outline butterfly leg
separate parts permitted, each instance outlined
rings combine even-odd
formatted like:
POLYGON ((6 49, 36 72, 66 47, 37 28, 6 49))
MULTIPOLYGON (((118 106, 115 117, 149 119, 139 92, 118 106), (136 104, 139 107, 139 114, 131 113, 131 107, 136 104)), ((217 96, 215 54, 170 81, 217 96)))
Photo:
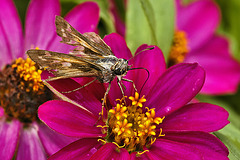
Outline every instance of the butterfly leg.
POLYGON ((124 85, 122 81, 120 81, 121 85, 124 89, 125 90, 126 90, 126 86, 124 85))
POLYGON ((120 82, 122 82, 118 80, 117 83, 121 91, 123 98, 125 104, 126 104, 125 95, 122 87, 120 82))
POLYGON ((104 97, 102 103, 102 110, 101 114, 103 115, 103 110, 104 106, 106 103, 106 99, 111 87, 111 82, 110 82, 106 91, 104 95, 104 97))
POLYGON ((137 93, 137 90, 134 82, 133 81, 128 79, 122 78, 123 81, 131 82, 132 83, 135 90, 137 93))
POLYGON ((96 123, 95 124, 96 126, 102 116, 103 119, 103 112, 104 106, 106 103, 106 98, 108 94, 111 87, 111 83, 109 83, 108 87, 104 95, 104 97, 102 103, 102 109, 100 113, 99 112, 99 117, 96 123))
POLYGON ((96 77, 95 79, 91 81, 80 87, 73 90, 62 92, 60 93, 71 93, 81 89, 89 85, 98 79, 96 77))

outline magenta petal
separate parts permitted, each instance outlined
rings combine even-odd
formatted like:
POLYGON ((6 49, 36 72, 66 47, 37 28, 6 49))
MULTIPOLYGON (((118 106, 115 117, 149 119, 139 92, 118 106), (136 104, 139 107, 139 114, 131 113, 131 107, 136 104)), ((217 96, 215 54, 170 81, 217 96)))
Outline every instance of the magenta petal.
POLYGON ((199 160, 203 160, 201 152, 198 151, 198 149, 190 145, 177 142, 163 139, 159 138, 161 139, 157 139, 155 143, 149 148, 149 152, 146 152, 145 154, 152 159, 161 160, 199 160))
POLYGON ((52 1, 46 0, 32 0, 28 8, 26 19, 25 38, 26 40, 25 49, 35 48, 37 47, 41 49, 47 49, 47 47, 52 41, 53 36, 56 35, 55 28, 55 16, 60 14, 60 5, 59 0, 50 0, 52 1))
POLYGON ((0 118, 4 116, 4 110, 0 105, 0 118))
POLYGON ((7 64, 9 64, 13 59, 11 52, 8 46, 9 46, 7 39, 8 38, 3 35, 5 34, 3 29, 0 25, 0 47, 1 51, 0 58, 0 65, 1 69, 7 64))
MULTIPOLYGON (((74 92, 66 93, 60 93, 63 92, 71 91, 80 87, 87 83, 82 83, 82 85, 81 85, 72 79, 59 79, 61 80, 57 80, 49 82, 50 85, 61 94, 65 96, 71 100, 81 105, 85 108, 91 112, 95 115, 99 115, 99 112, 100 114, 102 108, 101 105, 101 101, 94 95, 96 94, 92 88, 89 91, 88 87, 83 88, 74 92)), ((103 96, 100 99, 103 97, 104 92, 101 93, 103 94, 99 93, 99 96, 103 96)), ((94 87, 92 83, 90 87, 94 87)), ((100 89, 99 87, 98 89, 100 89)))
POLYGON ((49 158, 49 160, 65 160, 70 159, 75 160, 79 159, 84 160, 89 160, 92 155, 101 147, 101 143, 100 141, 99 143, 97 138, 90 138, 86 139, 81 139, 72 143, 69 145, 65 147, 58 152, 54 154, 54 155, 49 158))
POLYGON ((185 62, 198 62, 206 71, 206 78, 205 83, 201 91, 201 93, 212 94, 221 94, 232 93, 236 92, 238 87, 240 76, 240 63, 235 60, 231 55, 229 50, 229 46, 228 42, 225 38, 217 36, 213 36, 209 43, 202 48, 197 50, 194 52, 190 52, 187 57, 186 56, 185 62))
POLYGON ((100 10, 96 2, 86 2, 79 5, 74 8, 66 15, 65 19, 76 29, 81 33, 90 32, 94 32, 98 24, 99 20, 99 19, 100 10))
POLYGON ((23 42, 22 27, 16 8, 12 0, 3 0, 1 1, 0 10, 1 10, 0 15, 0 48, 1 52, 0 57, 0 66, 1 66, 10 62, 14 59, 22 56, 23 54, 23 42))
POLYGON ((17 120, 13 120, 9 122, 7 122, 5 121, 5 117, 1 117, 3 118, 0 118, 0 159, 6 160, 10 160, 13 158, 17 144, 18 144, 19 137, 19 133, 21 126, 20 122, 17 120))
POLYGON ((44 160, 47 158, 42 145, 38 136, 37 131, 38 130, 37 126, 31 126, 27 128, 23 128, 20 137, 19 146, 16 158, 18 160, 39 160, 44 160))
POLYGON ((112 50, 114 55, 119 58, 130 59, 132 56, 131 52, 127 46, 126 42, 123 37, 116 33, 111 33, 113 34, 110 34, 104 37, 104 39, 103 39, 108 46, 110 46, 111 50, 112 50))
POLYGON ((164 120, 162 128, 164 128, 164 130, 179 130, 198 131, 213 132, 218 130, 222 128, 230 122, 227 119, 229 114, 226 110, 218 106, 206 103, 197 103, 193 104, 190 104, 183 107, 171 114, 167 116, 164 120))
POLYGON ((55 132, 49 128, 44 124, 40 124, 39 127, 38 134, 44 148, 48 155, 51 155, 55 153, 61 149, 62 148, 75 141, 75 140, 79 140, 77 138, 69 137, 62 135, 56 132, 55 132))
POLYGON ((174 66, 168 69, 158 80, 156 84, 150 92, 146 97, 147 101, 145 104, 145 106, 156 108, 156 115, 161 117, 165 116, 181 107, 191 101, 196 95, 200 90, 204 82, 204 78, 205 74, 204 70, 196 63, 192 64, 183 63, 174 66))
POLYGON ((220 12, 218 6, 211 0, 202 0, 200 1, 196 1, 185 7, 182 7, 177 14, 177 25, 179 30, 182 30, 186 32, 189 42, 189 46, 191 50, 195 50, 195 49, 200 47, 212 36, 218 25, 220 20, 220 12))
POLYGON ((228 150, 226 147, 219 139, 212 135, 208 133, 202 132, 196 132, 194 131, 190 132, 182 131, 178 132, 172 131, 174 132, 167 132, 163 138, 166 139, 177 142, 190 145, 196 148, 202 153, 203 157, 204 160, 217 160, 215 159, 223 160, 227 160, 228 158, 228 150))
MULTIPOLYGON (((88 87, 84 87, 87 91, 88 94, 92 94, 96 97, 99 102, 103 100, 102 99, 104 96, 104 94, 106 90, 104 85, 97 80, 98 81, 93 82, 92 84, 87 86, 88 87)), ((82 85, 82 86, 95 79, 95 77, 78 77, 74 78, 70 78, 72 79, 81 85, 82 85)), ((92 99, 91 101, 93 101, 92 99)))
POLYGON ((97 123, 99 117, 94 115, 90 112, 86 110, 83 108, 78 107, 68 102, 64 101, 56 100, 52 100, 54 101, 49 101, 45 103, 39 107, 38 112, 39 118, 51 128, 60 133, 68 136, 75 137, 99 137, 104 136, 101 131, 101 127, 96 127, 96 121, 97 123))
MULTIPOLYGON (((134 59, 134 64, 132 68, 137 68, 141 67, 146 68, 149 72, 149 78, 146 83, 142 91, 143 96, 144 95, 147 95, 151 87, 152 88, 153 87, 161 75, 165 72, 166 68, 166 65, 164 57, 162 51, 156 46, 141 45, 137 50, 135 54, 136 54, 139 53, 139 55, 137 55, 134 59), (153 47, 155 48, 151 50, 144 51, 141 53, 138 52, 141 52, 142 50, 153 47)), ((136 88, 140 91, 140 90, 142 87, 148 76, 147 72, 145 70, 141 70, 137 69, 138 70, 128 71, 130 72, 134 72, 133 74, 135 75, 133 80, 136 84, 136 88)))
POLYGON ((227 56, 231 57, 230 48, 229 40, 225 37, 217 35, 213 35, 212 37, 211 35, 211 39, 209 39, 208 43, 207 43, 199 49, 194 51, 191 51, 190 49, 190 53, 187 54, 186 59, 189 56, 201 54, 204 54, 209 55, 207 54, 218 56, 227 56), (210 53, 199 53, 199 51, 207 51, 210 53))
POLYGON ((127 150, 125 149, 119 149, 115 144, 111 143, 108 143, 104 145, 91 157, 91 160, 104 160, 108 159, 125 160, 130 159, 130 156, 127 150), (118 151, 115 150, 120 150, 118 151))
MULTIPOLYGON (((93 32, 95 31, 99 21, 99 9, 98 5, 94 2, 86 2, 79 5, 78 5, 74 8, 67 14, 65 18, 67 22, 71 24, 75 29, 81 33, 89 32, 93 32)), ((69 45, 64 44, 60 44, 61 39, 62 40, 59 36, 55 35, 55 36, 51 43, 49 47, 50 50, 55 51, 66 53, 68 53, 70 49, 72 49, 74 48, 69 45)))

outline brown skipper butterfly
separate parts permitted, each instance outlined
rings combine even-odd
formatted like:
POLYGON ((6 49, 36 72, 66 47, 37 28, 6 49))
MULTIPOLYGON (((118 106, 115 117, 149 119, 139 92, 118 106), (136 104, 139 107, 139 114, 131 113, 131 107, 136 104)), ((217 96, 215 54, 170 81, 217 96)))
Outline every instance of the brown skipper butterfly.
POLYGON ((55 77, 48 77, 48 79, 44 80, 45 84, 49 87, 51 86, 45 82, 60 79, 76 77, 95 77, 93 80, 79 88, 66 92, 61 93, 68 93, 73 92, 89 85, 97 80, 102 83, 109 83, 108 87, 104 95, 102 107, 106 101, 106 97, 110 89, 111 85, 111 81, 117 76, 117 82, 120 88, 123 95, 124 95, 121 80, 132 82, 136 91, 136 88, 132 80, 127 79, 123 78, 131 68, 131 65, 128 64, 128 60, 116 57, 111 50, 111 48, 101 39, 99 35, 95 34, 94 32, 90 32, 82 34, 75 29, 63 18, 57 15, 55 21, 57 34, 62 38, 62 42, 69 45, 78 46, 70 53, 72 54, 67 54, 49 51, 43 50, 28 50, 27 55, 36 63, 42 68, 46 69, 55 75, 55 77))

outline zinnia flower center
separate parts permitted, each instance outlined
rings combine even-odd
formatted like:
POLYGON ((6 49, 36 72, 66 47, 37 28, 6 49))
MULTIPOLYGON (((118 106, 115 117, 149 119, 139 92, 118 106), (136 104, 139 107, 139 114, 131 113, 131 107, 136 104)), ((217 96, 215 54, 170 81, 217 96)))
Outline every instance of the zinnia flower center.
POLYGON ((26 60, 19 58, 9 65, 6 65, 0 73, 0 95, 1 107, 3 107, 5 112, 9 119, 13 118, 17 118, 22 122, 31 122, 37 119, 37 107, 46 101, 51 99, 51 92, 46 88, 41 80, 41 73, 42 71, 38 69, 34 62, 27 58, 26 60))
POLYGON ((168 62, 169 66, 170 66, 183 62, 184 59, 187 53, 189 52, 188 43, 187 37, 185 32, 183 31, 175 31, 173 40, 172 45, 170 52, 169 59, 169 64, 168 62))
POLYGON ((159 117, 155 117, 155 112, 154 108, 150 109, 147 107, 143 107, 142 103, 143 103, 147 100, 143 97, 141 99, 136 91, 135 97, 128 97, 132 101, 131 105, 127 106, 122 102, 124 101, 118 99, 119 102, 114 109, 110 109, 108 115, 108 119, 107 124, 108 128, 107 135, 105 138, 107 142, 111 142, 114 143, 120 147, 127 149, 128 153, 135 152, 144 152, 144 146, 149 147, 154 143, 157 137, 162 136, 162 129, 157 129, 157 125, 161 124, 165 117, 161 118, 159 117))

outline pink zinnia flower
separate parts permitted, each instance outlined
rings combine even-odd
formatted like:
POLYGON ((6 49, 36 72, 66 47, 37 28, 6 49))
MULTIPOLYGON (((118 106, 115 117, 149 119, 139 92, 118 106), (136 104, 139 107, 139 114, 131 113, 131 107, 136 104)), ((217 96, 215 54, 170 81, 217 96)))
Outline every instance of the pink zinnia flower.
POLYGON ((206 78, 205 83, 200 93, 217 95, 220 94, 233 93, 237 90, 240 80, 240 63, 233 58, 231 54, 228 40, 224 37, 215 33, 220 21, 220 11, 216 3, 212 0, 199 0, 191 3, 187 5, 182 5, 180 0, 176 0, 177 15, 176 18, 176 30, 174 39, 174 43, 178 45, 177 47, 173 45, 173 48, 178 49, 176 53, 175 58, 179 58, 179 62, 196 62, 206 70, 206 78))
MULTIPOLYGON (((60 14, 60 4, 58 0, 32 0, 29 5, 26 18, 25 31, 23 32, 21 23, 16 9, 12 0, 0 0, 0 57, 0 64, 2 69, 0 73, 0 98, 1 102, 0 113, 0 160, 9 160, 14 158, 19 159, 46 159, 47 155, 51 155, 64 146, 77 139, 67 137, 56 133, 41 123, 37 117, 37 110, 38 106, 47 100, 51 99, 50 92, 46 93, 46 89, 41 82, 40 75, 41 71, 36 68, 33 62, 29 59, 25 60, 21 58, 26 58, 25 52, 29 49, 34 48, 53 50, 58 50, 62 52, 69 51, 70 48, 59 43, 60 39, 55 32, 55 23, 54 25, 55 16, 60 14)), ((76 28, 81 32, 94 31, 99 21, 99 9, 95 2, 87 2, 75 7, 65 18, 76 28)))
MULTIPOLYGON (((137 93, 129 98, 125 104, 123 100, 115 100, 123 97, 115 80, 112 85, 108 98, 108 103, 104 113, 108 113, 108 116, 98 117, 101 110, 101 99, 105 91, 104 87, 101 83, 96 83, 75 92, 64 94, 70 102, 59 100, 55 100, 49 101, 40 106, 38 112, 39 118, 51 128, 60 133, 68 136, 81 138, 62 149, 48 159, 58 159, 169 159, 173 160, 182 158, 191 160, 202 159, 228 159, 228 151, 224 144, 209 132, 217 131, 229 123, 228 119, 228 112, 218 106, 206 103, 191 103, 191 101, 201 89, 205 78, 205 71, 196 63, 191 64, 183 63, 176 65, 166 70, 166 66, 162 52, 156 45, 155 49, 144 51, 131 60, 133 67, 146 67, 150 73, 150 77, 141 92, 145 97, 141 96, 137 93)), ((111 48, 116 57, 128 59, 132 56, 123 38, 117 34, 110 34, 103 39, 111 48)), ((67 79, 63 80, 57 80, 50 83, 54 90, 59 92, 74 89, 80 86, 74 79, 67 79)), ((134 70, 127 73, 126 78, 133 80, 136 84, 137 89, 141 88, 147 77, 147 73, 143 70, 134 70)), ((125 93, 132 95, 135 91, 131 83, 125 83, 126 89, 125 93)), ((137 52, 153 46, 143 45, 138 48, 137 52)), ((84 78, 79 78, 78 82, 85 82, 84 78)))

